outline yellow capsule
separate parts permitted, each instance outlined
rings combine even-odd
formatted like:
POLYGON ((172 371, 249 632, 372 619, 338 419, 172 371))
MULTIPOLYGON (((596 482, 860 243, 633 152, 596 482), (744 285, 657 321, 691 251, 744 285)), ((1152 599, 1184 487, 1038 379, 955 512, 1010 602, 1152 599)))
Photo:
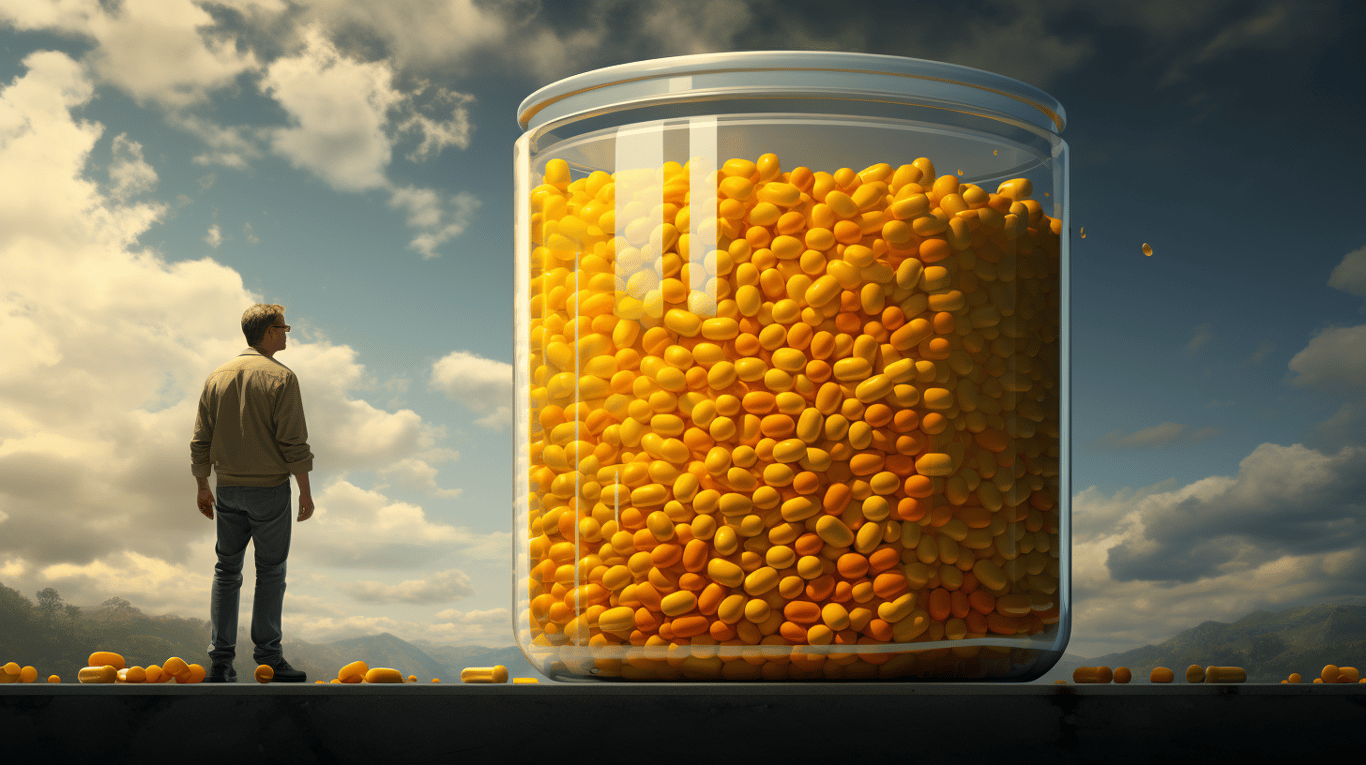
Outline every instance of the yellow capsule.
POLYGON ((844 548, 852 545, 855 538, 854 532, 850 530, 840 517, 831 515, 822 515, 816 523, 815 533, 827 544, 834 548, 844 548))
POLYGON ((804 496, 798 496, 782 503, 780 513, 783 520, 792 523, 803 521, 820 513, 821 506, 817 503, 804 496))
POLYGON ((661 484, 653 483, 631 490, 631 504, 639 508, 661 506, 668 498, 668 489, 661 484))
POLYGON ((677 616, 690 612, 696 605, 696 596, 693 592, 686 590, 678 590, 663 597, 660 608, 665 615, 671 617, 677 616))
POLYGON ((598 628, 604 632, 619 633, 628 633, 634 629, 634 609, 628 606, 619 606, 608 609, 600 614, 598 620, 598 628))
POLYGON ((1153 253, 1151 246, 1147 243, 1142 244, 1142 250, 1145 256, 1151 256, 1153 253))
POLYGON ((871 248, 858 244, 848 245, 842 256, 843 260, 860 269, 868 267, 874 264, 876 256, 875 252, 871 248))
POLYGON ((794 435, 808 445, 808 449, 819 439, 823 429, 824 417, 816 408, 810 407, 802 410, 798 418, 794 435))
POLYGON ((775 444, 773 448, 772 457, 777 462, 788 464, 798 462, 806 456, 807 450, 807 444, 801 438, 789 438, 775 444))
POLYGON ((796 373, 805 368, 807 361, 807 357, 801 350, 790 348, 778 348, 772 352, 771 361, 774 368, 790 373, 796 373))
POLYGON ((1029 198, 1032 194, 1032 182, 1027 178, 1017 178, 1002 182, 998 187, 997 193, 1016 202, 1022 201, 1029 198))
POLYGON ((744 606, 744 618, 754 624, 760 624, 766 621, 769 617, 771 610, 771 606, 763 599, 755 597, 747 601, 744 606))
MULTIPOLYGON (((1006 576, 999 566, 990 559, 978 559, 971 570, 982 586, 989 590, 1001 590, 1007 583, 1006 576)), ((924 537, 921 539, 928 539, 931 537, 924 537)))
POLYGON ((809 580, 815 579, 823 575, 825 566, 822 558, 812 555, 807 555, 798 559, 796 566, 799 575, 802 579, 809 580))
POLYGON ((776 587, 780 579, 778 572, 770 566, 763 566, 745 576, 743 586, 746 593, 752 596, 758 596, 768 592, 776 587))
POLYGON ((680 417, 670 414, 655 414, 650 419, 650 428, 657 434, 667 437, 671 437, 681 435, 685 429, 684 421, 680 417))
POLYGON ((748 514, 753 506, 752 498, 744 493, 736 492, 728 492, 721 495, 718 508, 723 516, 730 517, 748 514))
POLYGON ((890 624, 895 624, 910 615, 915 609, 915 593, 906 593, 890 601, 879 604, 877 608, 878 617, 890 624))
POLYGON ((693 313, 679 309, 670 309, 664 316, 664 323, 667 328, 685 337, 694 337, 698 335, 701 329, 703 320, 693 313))
POLYGON ((954 398, 952 393, 945 388, 931 387, 924 390, 922 396, 924 401, 924 405, 931 410, 942 411, 951 409, 954 404, 954 398))
POLYGON ((915 466, 918 473, 929 476, 947 476, 953 473, 952 455, 943 453, 927 453, 916 459, 915 466))
POLYGON ((859 210, 857 205, 849 195, 837 190, 831 190, 825 197, 823 201, 827 205, 841 218, 847 219, 852 218, 858 214, 859 210))
MULTIPOLYGON (((99 666, 87 666, 78 671, 78 682, 84 684, 111 684, 116 682, 118 671, 113 665, 107 664, 99 666)), ((17 673, 11 673, 17 677, 17 673)))
POLYGON ((1204 683, 1244 683, 1247 679, 1247 674, 1245 669, 1240 667, 1210 666, 1204 670, 1204 683))
POLYGON ((895 383, 888 374, 880 374, 868 378, 857 384, 855 391, 855 396, 858 401, 867 404, 882 399, 892 392, 895 383))
POLYGON ((1188 683, 1200 683, 1205 681, 1205 669, 1198 665, 1192 664, 1187 669, 1185 675, 1188 683))
POLYGON ((766 466, 763 471, 762 477, 765 484, 776 487, 784 487, 790 485, 795 477, 795 473, 788 465, 781 463, 775 463, 766 466))
POLYGON ((860 305, 864 312, 870 315, 880 314, 883 309, 885 302, 885 296, 879 283, 867 283, 860 291, 860 305))
POLYGON ((508 679, 508 672, 506 667, 502 665, 496 665, 492 667, 469 667, 462 669, 460 678, 463 683, 506 683, 508 679))
POLYGON ((833 366, 833 374, 836 380, 847 382, 866 379, 873 367, 867 360, 857 357, 850 357, 837 361, 833 366))
POLYGON ((915 219, 927 214, 930 209, 929 197, 922 193, 919 193, 897 200, 888 209, 894 219, 901 220, 915 219))
POLYGON ((726 178, 719 183, 717 189, 719 194, 727 198, 743 202, 753 194, 754 188, 753 183, 746 177, 732 176, 726 178))
POLYGON ((706 319, 701 326, 701 334, 708 339, 722 341, 734 339, 738 334, 738 323, 734 318, 717 317, 706 319))
POLYGON ((805 292, 803 298, 808 305, 814 308, 821 308, 827 305, 839 295, 842 287, 840 280, 828 273, 815 279, 805 292))
POLYGON ((1080 228, 1080 238, 1086 238, 1086 235, 1084 226, 1080 228))
POLYGON ((1110 667, 1104 666, 1097 667, 1079 667, 1074 670, 1073 675, 1073 682, 1080 684, 1107 684, 1111 682, 1113 678, 1113 673, 1110 667))
POLYGON ((854 550, 865 555, 874 551, 882 543, 883 529, 880 523, 871 521, 861 525, 856 533, 853 546, 854 550))
POLYGON ((839 603, 828 603, 821 609, 821 618, 825 625, 832 630, 837 631, 848 629, 850 620, 848 610, 839 603))

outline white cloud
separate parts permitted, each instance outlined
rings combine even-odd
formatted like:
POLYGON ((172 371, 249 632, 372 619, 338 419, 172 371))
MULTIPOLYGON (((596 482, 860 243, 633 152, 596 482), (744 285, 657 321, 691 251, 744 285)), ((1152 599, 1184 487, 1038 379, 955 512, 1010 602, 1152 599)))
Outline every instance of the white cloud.
POLYGON ((1299 375, 1290 380, 1291 384, 1298 386, 1351 391, 1358 394, 1366 391, 1366 324, 1350 327, 1331 327, 1317 331, 1308 345, 1291 359, 1287 366, 1299 375))
POLYGON ((654 3, 645 19, 640 31, 660 43, 657 56, 683 55, 729 49, 736 34, 748 26, 755 19, 747 5, 729 0, 682 0, 678 1, 654 3))
MULTIPOLYGON (((0 261, 5 264, 4 290, 0 294, 0 333, 7 337, 0 382, 0 573, 36 590, 55 581, 69 601, 90 603, 118 594, 145 608, 202 614, 214 561, 214 526, 194 509, 187 444, 204 378, 243 347, 238 320, 244 308, 262 299, 244 289, 241 274, 210 259, 172 262, 136 244, 166 208, 115 197, 113 187, 92 181, 90 156, 104 128, 71 115, 91 99, 95 88, 77 62, 62 53, 41 52, 24 59, 27 71, 0 89, 0 193, 0 261)), ((373 470, 435 481, 434 466, 457 455, 438 444, 444 433, 412 411, 382 411, 359 395, 373 386, 352 349, 323 341, 294 343, 279 356, 301 379, 317 464, 313 482, 317 513, 295 533, 297 555, 323 568, 376 557, 404 567, 459 551, 465 560, 511 559, 510 534, 481 534, 429 520, 422 509, 335 479, 344 470, 373 470)), ((117 144, 131 163, 136 141, 125 135, 117 144)))
POLYGON ((372 603, 440 604, 473 596, 475 591, 467 575, 455 568, 434 573, 423 579, 406 580, 394 585, 371 581, 355 581, 343 583, 339 588, 358 602, 372 603))
POLYGON ((362 0, 304 0, 305 20, 319 23, 338 33, 361 31, 378 38, 401 66, 423 68, 466 56, 478 48, 505 40, 510 30, 507 20, 494 8, 485 8, 472 0, 411 0, 401 3, 375 3, 362 0))
POLYGON ((156 185, 158 178, 154 168, 144 161, 141 143, 129 140, 126 134, 121 134, 115 137, 112 147, 113 160, 109 168, 112 196, 121 200, 149 191, 156 185))
POLYGON ((411 457, 399 461, 379 471, 381 475, 396 477, 402 486, 424 490, 442 499, 456 499, 464 493, 462 489, 444 489, 439 487, 436 480, 437 470, 429 461, 415 457, 411 457))
POLYGON ((1240 463, 1237 476, 1211 476, 1177 489, 1171 481, 1136 491, 1127 489, 1105 496, 1092 487, 1073 495, 1073 601, 1076 605, 1072 652, 1087 657, 1157 642, 1193 624, 1212 619, 1232 621, 1257 608, 1287 608, 1316 603, 1353 592, 1366 568, 1366 540, 1358 521, 1366 511, 1366 449, 1347 447, 1332 456, 1296 445, 1262 444, 1240 463))
POLYGON ((1159 448, 1180 445, 1194 445, 1208 440, 1222 432, 1216 427, 1207 427, 1196 430, 1182 424, 1168 422, 1127 434, 1123 431, 1114 431, 1089 444, 1087 448, 1102 449, 1159 448))
POLYGON ((510 534, 504 532, 485 534, 430 520, 422 507, 405 502, 393 500, 377 491, 363 489, 345 480, 336 480, 321 491, 314 491, 316 507, 314 517, 318 522, 307 534, 296 537, 291 553, 320 565, 349 568, 416 569, 431 565, 447 556, 458 555, 462 560, 487 559, 490 550, 496 548, 501 559, 511 560, 510 534))
POLYGON ((115 7, 95 2, 26 3, 15 1, 5 3, 0 10, 19 30, 50 29, 91 38, 97 43, 84 60, 100 78, 123 89, 140 102, 152 101, 168 107, 184 107, 204 101, 210 92, 231 85, 239 74, 257 69, 258 65, 252 53, 239 54, 234 40, 209 37, 202 30, 213 25, 214 19, 192 0, 124 0, 115 7))
POLYGON ((448 398, 462 403, 472 411, 485 416, 476 421, 481 426, 501 430, 511 425, 512 367, 505 362, 488 359, 463 351, 453 351, 433 364, 430 387, 445 393, 448 398))
POLYGON ((275 130, 271 140, 274 150, 296 165, 317 175, 339 190, 357 191, 386 186, 384 171, 391 158, 391 145, 384 131, 387 111, 403 99, 391 86, 392 72, 385 62, 362 63, 343 57, 319 29, 309 29, 304 32, 305 48, 298 56, 278 58, 267 67, 262 83, 264 91, 275 98, 289 115, 293 126, 275 130))
POLYGON ((205 166, 218 165, 240 170, 246 169, 251 162, 263 155, 260 146, 269 134, 264 128, 234 127, 219 125, 203 117, 185 112, 172 112, 166 116, 169 123, 189 133, 204 142, 206 150, 196 155, 192 161, 196 164, 205 166))
POLYGON ((1366 245, 1345 255, 1342 260, 1334 269, 1331 274, 1328 282, 1330 286, 1356 296, 1366 297, 1366 245))
POLYGON ((1212 329, 1212 323, 1205 323, 1195 328, 1192 338, 1187 345, 1186 348, 1188 355, 1195 355, 1202 347, 1206 345, 1215 338, 1212 329))
POLYGON ((480 205, 479 199, 466 191, 453 195, 441 193, 434 190, 409 187, 393 187, 390 202, 391 207, 406 211, 408 226, 421 232, 410 243, 411 248, 421 253, 425 259, 436 257, 439 246, 463 232, 474 212, 480 205))
POLYGON ((212 224, 203 240, 212 248, 217 249, 223 240, 223 238, 220 227, 216 224, 212 224))
POLYGON ((436 257, 438 247, 463 232, 479 201, 470 193, 452 194, 391 183, 386 174, 399 133, 416 133, 421 140, 408 157, 417 162, 436 156, 447 146, 468 147, 471 128, 465 106, 472 97, 441 88, 430 88, 424 83, 413 93, 402 93, 393 85, 394 73, 388 61, 362 62, 343 56, 318 26, 304 30, 305 48, 296 56, 277 59, 268 67, 262 86, 289 114, 292 126, 275 129, 270 136, 273 149, 296 166, 315 174, 337 190, 352 192, 380 189, 390 192, 390 206, 405 212, 408 225, 418 232, 409 245, 427 258, 436 257))

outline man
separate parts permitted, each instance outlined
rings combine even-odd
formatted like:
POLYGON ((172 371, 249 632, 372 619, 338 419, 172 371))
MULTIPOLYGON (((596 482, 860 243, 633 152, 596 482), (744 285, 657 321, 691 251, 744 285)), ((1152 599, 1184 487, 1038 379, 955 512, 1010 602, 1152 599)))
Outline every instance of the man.
POLYGON ((291 535, 289 475, 294 475, 299 488, 299 523, 311 517, 314 509, 308 477, 312 464, 299 385, 295 374, 272 357, 285 348, 289 326, 283 322, 284 306, 258 303, 242 314, 241 325, 249 347, 208 376, 200 400, 191 447, 191 471, 198 483, 197 508, 212 521, 217 511, 217 561, 211 596, 211 668, 205 679, 209 682, 236 682, 235 659, 241 569, 248 540, 254 543, 256 578, 251 630, 255 662, 272 666, 276 682, 304 682, 307 674, 290 666, 283 658, 281 618, 287 559, 291 535), (207 482, 212 469, 217 471, 217 502, 207 482))

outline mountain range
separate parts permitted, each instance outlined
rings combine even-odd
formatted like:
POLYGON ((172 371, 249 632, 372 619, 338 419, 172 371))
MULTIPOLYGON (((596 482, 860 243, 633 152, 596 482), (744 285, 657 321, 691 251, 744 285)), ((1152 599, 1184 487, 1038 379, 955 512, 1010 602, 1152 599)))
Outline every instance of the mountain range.
POLYGON ((1366 669, 1366 606, 1350 604, 1319 604, 1276 612, 1257 610, 1232 623, 1209 621, 1181 632, 1162 643, 1092 658, 1064 654, 1058 664, 1036 682, 1072 681, 1072 671, 1081 666, 1128 667, 1133 674, 1133 683, 1148 683, 1151 670, 1158 666, 1174 670, 1178 682, 1184 682, 1184 670, 1192 664, 1244 667, 1248 683, 1279 683, 1293 673, 1301 674, 1304 682, 1312 682, 1326 664, 1366 669))

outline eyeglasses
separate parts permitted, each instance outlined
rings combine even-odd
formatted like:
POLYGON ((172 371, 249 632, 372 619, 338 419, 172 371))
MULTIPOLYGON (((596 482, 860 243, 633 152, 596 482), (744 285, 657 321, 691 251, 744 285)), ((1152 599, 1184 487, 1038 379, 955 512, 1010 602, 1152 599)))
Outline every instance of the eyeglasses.
POLYGON ((281 325, 272 325, 271 328, 277 328, 281 329, 285 332, 289 332, 291 328, 290 325, 283 324, 281 325))

